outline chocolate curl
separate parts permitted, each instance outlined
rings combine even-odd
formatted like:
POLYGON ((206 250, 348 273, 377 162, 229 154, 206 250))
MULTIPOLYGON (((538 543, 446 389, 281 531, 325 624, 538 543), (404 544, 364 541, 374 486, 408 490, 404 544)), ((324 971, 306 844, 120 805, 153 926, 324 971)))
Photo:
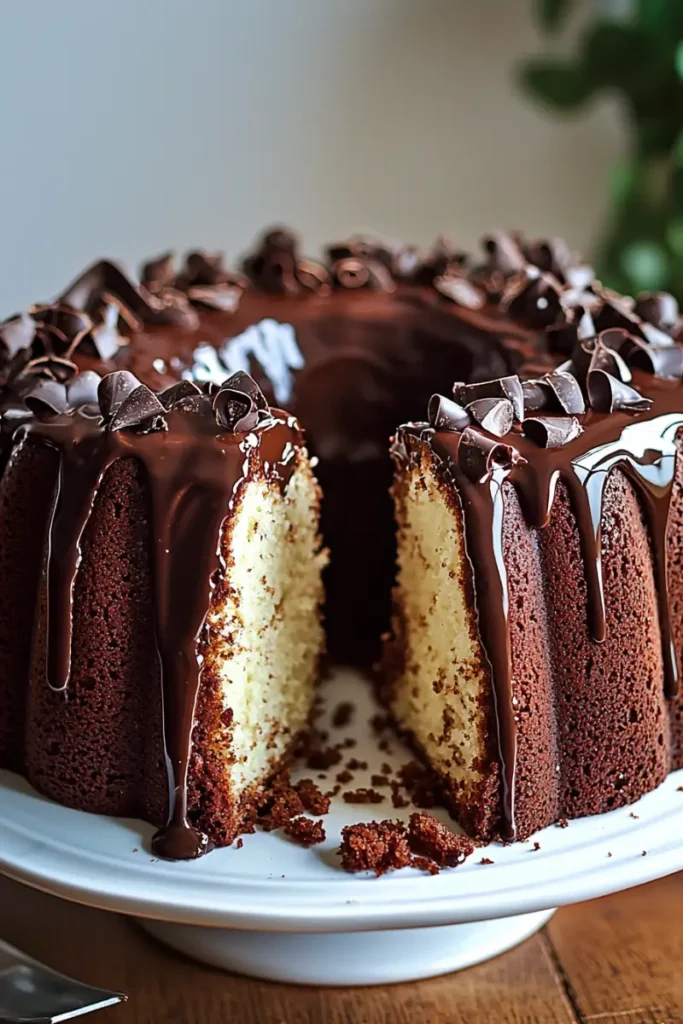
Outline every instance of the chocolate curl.
POLYGON ((242 371, 238 371, 225 381, 213 399, 213 406, 216 418, 220 425, 235 433, 249 432, 254 429, 269 410, 268 403, 257 384, 250 375, 242 371))
POLYGON ((560 238, 554 238, 549 240, 539 240, 525 244, 524 251, 529 262, 545 272, 552 274, 558 281, 573 288, 580 287, 586 287, 594 280, 594 272, 592 267, 582 263, 580 257, 571 251, 564 240, 560 238))
POLYGON ((467 413, 485 430, 501 438, 511 430, 514 418, 514 411, 511 401, 505 398, 482 398, 471 402, 467 407, 467 413))
POLYGON ((109 430, 114 431, 137 428, 135 432, 144 433, 168 429, 164 415, 166 411, 158 396, 144 384, 141 384, 129 393, 120 404, 108 425, 109 430))
POLYGON ((434 286, 438 292, 455 303, 469 309, 481 309, 485 304, 486 300, 483 292, 465 277, 450 274, 437 277, 434 281, 434 286))
POLYGON ((387 292, 395 291, 395 285, 389 272, 380 262, 368 259, 361 259, 352 256, 341 259, 333 263, 331 269, 331 275, 340 287, 348 289, 356 289, 368 287, 387 292))
POLYGON ((677 331, 680 325, 680 315, 678 303, 674 296, 665 292, 657 292, 653 293, 642 293, 636 298, 635 313, 643 320, 657 328, 661 331, 671 335, 677 331))
POLYGON ((488 269, 498 272, 505 277, 524 270, 527 262, 520 244, 518 236, 511 232, 499 231, 484 237, 483 246, 489 257, 488 264, 488 269))
POLYGON ((141 270, 141 284, 152 294, 156 294, 166 288, 173 287, 176 279, 175 262, 175 255, 171 250, 160 256, 152 259, 143 264, 141 270))
POLYGON ((500 305, 516 320, 534 329, 540 329, 566 323, 568 319, 568 314, 562 303, 560 285, 550 274, 542 273, 535 267, 529 266, 509 279, 504 289, 500 305))
POLYGON ((462 280, 467 262, 467 256, 463 251, 456 248, 452 241, 444 236, 438 236, 429 250, 425 252, 415 246, 402 246, 394 255, 394 275, 411 284, 426 286, 436 285, 437 279, 454 276, 462 280))
POLYGON ((643 396, 636 390, 606 371, 599 369, 591 371, 588 375, 587 387, 591 407, 598 412, 609 413, 622 410, 633 411, 643 411, 649 408, 652 403, 650 399, 643 396))
POLYGON ((630 367, 642 369, 664 379, 679 379, 683 374, 683 351, 677 343, 671 343, 665 346, 653 345, 637 337, 631 337, 624 351, 624 355, 630 367))
POLYGON ((195 305, 209 309, 224 312, 234 312, 238 307, 242 291, 239 287, 222 284, 215 285, 195 285, 187 288, 186 293, 190 301, 195 305))
POLYGON ((202 395, 202 390, 196 383, 190 380, 184 379, 163 390, 159 395, 159 399, 167 410, 171 410, 177 404, 188 399, 193 399, 202 395))
POLYGON ((24 398, 24 403, 31 411, 38 418, 64 414, 69 410, 66 387, 60 382, 53 380, 40 379, 24 398))
POLYGON ((87 405, 97 406, 99 386, 102 379, 99 374, 92 370, 88 370, 78 374, 67 384, 66 391, 69 407, 76 408, 87 405))
POLYGON ((30 310, 30 314, 38 325, 48 328, 50 335, 61 342, 61 350, 53 345, 53 350, 57 354, 61 354, 65 350, 73 351, 81 340, 90 332, 93 326, 91 319, 85 312, 62 302, 49 305, 34 305, 30 310))
POLYGON ((436 430, 451 432, 462 431, 471 424, 468 412, 458 404, 447 397, 436 394, 430 398, 428 406, 428 423, 436 430))
POLYGON ((624 329, 611 329, 602 332, 596 340, 588 371, 589 373, 594 370, 604 370, 626 383, 630 382, 632 375, 627 363, 621 355, 621 350, 627 348, 631 337, 624 329))
POLYGON ((0 324, 0 353, 7 359, 11 359, 19 352, 30 347, 34 337, 36 327, 35 322, 28 313, 14 315, 0 324))
POLYGON ((124 341, 119 332, 118 327, 120 308, 116 303, 110 303, 105 307, 102 322, 93 328, 84 338, 85 342, 91 341, 99 358, 106 361, 112 359, 124 341))
POLYGON ((582 433, 582 428, 575 416, 553 416, 551 417, 531 417, 526 419, 522 425, 523 433, 541 448, 552 448, 559 447, 572 441, 582 433))
POLYGON ((458 465, 465 475, 471 480, 475 482, 482 480, 495 469, 510 469, 515 465, 526 461, 515 448, 507 444, 493 440, 472 427, 468 427, 462 434, 458 448, 458 465))
POLYGON ((326 270, 320 265, 307 260, 301 260, 298 255, 298 240, 293 233, 283 228, 277 228, 267 233, 262 239, 256 252, 243 261, 243 269, 248 278, 259 288, 265 291, 278 294, 296 294, 303 289, 322 295, 330 293, 330 280, 326 270))
POLYGON ((521 383, 517 375, 510 375, 491 380, 470 384, 456 382, 453 386, 453 395, 457 402, 466 407, 471 403, 482 398, 507 398, 512 404, 515 417, 518 421, 522 421, 524 417, 524 397, 521 383))
POLYGON ((122 404, 142 383, 130 371, 122 370, 110 373, 103 377, 98 387, 98 400, 102 414, 107 419, 114 416, 122 404))
POLYGON ((555 397, 551 388, 541 379, 535 379, 522 382, 522 387, 524 399, 524 406, 525 412, 534 412, 546 409, 551 409, 555 403, 555 397))
POLYGON ((94 264, 76 279, 62 295, 58 301, 91 314, 99 313, 103 305, 114 302, 119 307, 122 317, 132 329, 138 329, 140 325, 173 325, 196 327, 199 319, 185 296, 171 289, 164 290, 158 295, 153 295, 143 286, 133 282, 120 267, 110 261, 103 260, 94 264))
POLYGON ((22 367, 18 376, 26 378, 33 377, 49 380, 53 380, 63 383, 71 379, 78 371, 77 365, 68 359, 52 355, 47 355, 29 361, 22 367))
POLYGON ((559 370, 544 376, 544 382, 550 389, 560 410, 571 415, 577 415, 585 412, 585 402, 578 381, 571 373, 559 370))

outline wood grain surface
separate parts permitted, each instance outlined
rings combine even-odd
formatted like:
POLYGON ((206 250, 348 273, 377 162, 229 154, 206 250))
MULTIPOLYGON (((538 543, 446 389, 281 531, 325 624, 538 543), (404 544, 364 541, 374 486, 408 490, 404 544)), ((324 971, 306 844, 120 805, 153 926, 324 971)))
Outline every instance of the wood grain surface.
POLYGON ((127 1005, 102 1012, 91 1018, 99 1024, 324 1024, 557 1024, 683 1024, 683 873, 618 895, 560 910, 543 931, 515 949, 490 962, 453 975, 418 983, 363 989, 309 989, 240 978, 198 965, 158 945, 128 919, 63 902, 0 878, 0 936, 60 970, 94 984, 122 990, 130 996, 127 1005))

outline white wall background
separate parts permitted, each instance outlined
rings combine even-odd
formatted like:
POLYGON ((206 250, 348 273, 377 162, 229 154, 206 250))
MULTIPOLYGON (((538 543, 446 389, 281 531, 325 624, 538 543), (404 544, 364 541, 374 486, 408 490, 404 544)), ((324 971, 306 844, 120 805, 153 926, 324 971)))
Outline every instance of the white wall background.
POLYGON ((168 247, 206 246, 241 252, 263 225, 280 220, 300 228, 313 255, 322 241, 361 228, 424 243, 443 229, 468 246, 492 226, 519 226, 532 233, 564 234, 575 246, 586 247, 603 214, 608 171, 622 145, 613 110, 604 107, 577 120, 558 122, 523 104, 512 82, 515 61, 541 46, 531 23, 532 0, 0 0, 0 243, 0 315, 52 295, 95 256, 108 255, 132 262, 168 247))

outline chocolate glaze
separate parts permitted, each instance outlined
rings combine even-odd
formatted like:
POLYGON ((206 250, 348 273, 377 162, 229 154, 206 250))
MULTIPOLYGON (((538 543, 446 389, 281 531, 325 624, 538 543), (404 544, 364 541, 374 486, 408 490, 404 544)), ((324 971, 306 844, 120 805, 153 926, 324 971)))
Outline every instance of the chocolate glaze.
POLYGON ((294 420, 276 409, 248 434, 228 433, 216 423, 209 399, 203 398, 188 411, 176 408, 165 414, 169 429, 148 433, 107 429, 102 417, 76 414, 28 424, 23 430, 23 437, 59 451, 59 473, 45 534, 47 541, 47 685, 56 690, 67 690, 70 672, 73 593, 80 560, 80 543, 105 473, 116 460, 132 456, 146 468, 152 520, 156 642, 161 676, 164 740, 169 789, 168 823, 154 838, 153 847, 158 856, 176 859, 195 858, 208 850, 208 838, 188 820, 188 771, 191 757, 194 716, 207 637, 205 619, 212 590, 225 567, 220 556, 221 529, 245 480, 259 471, 286 487, 302 436, 294 420))
MULTIPOLYGON (((636 372, 637 389, 653 403, 646 411, 602 413, 590 411, 581 418, 584 432, 566 444, 553 448, 541 448, 517 431, 507 435, 504 442, 512 446, 516 457, 493 467, 475 481, 464 471, 460 451, 463 433, 437 431, 425 424, 410 424, 400 428, 393 449, 395 457, 404 461, 411 445, 405 439, 412 436, 429 445, 443 465, 445 475, 457 485, 463 509, 466 550, 473 567, 477 619, 484 648, 491 669, 502 776, 502 833, 504 839, 515 839, 516 718, 512 698, 512 670, 509 638, 507 578, 503 549, 503 486, 507 481, 516 488, 528 526, 541 531, 549 522, 559 479, 566 484, 575 514, 583 553, 589 605, 589 630, 597 643, 606 638, 606 615, 601 566, 601 528, 603 496, 609 475, 615 468, 627 475, 637 489, 649 525, 657 587, 666 697, 672 700, 678 692, 680 671, 673 640, 667 582, 666 546, 668 517, 677 453, 676 438, 683 425, 683 390, 678 383, 660 381, 636 372)), ((482 435, 486 445, 495 439, 482 435)))

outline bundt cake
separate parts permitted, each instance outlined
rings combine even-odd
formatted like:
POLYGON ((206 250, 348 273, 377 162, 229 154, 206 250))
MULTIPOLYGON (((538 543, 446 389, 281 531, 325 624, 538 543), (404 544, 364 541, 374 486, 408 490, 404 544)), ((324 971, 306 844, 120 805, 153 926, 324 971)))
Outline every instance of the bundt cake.
MULTIPOLYGON (((77 809, 145 818, 160 826, 153 845, 159 856, 178 858, 197 857, 210 845, 230 843, 252 820, 265 783, 287 758, 309 722, 322 640, 319 612, 324 558, 318 536, 319 494, 297 421, 269 405, 253 379, 238 371, 216 388, 182 381, 157 394, 125 370, 98 377, 92 370, 69 376, 62 359, 47 356, 29 363, 15 382, 15 407, 31 414, 16 433, 0 488, 0 764, 23 772, 42 793, 77 809)), ((70 334, 69 313, 52 311, 58 330, 70 334)))
POLYGON ((515 375, 475 384, 455 383, 451 396, 432 396, 426 422, 401 426, 393 443, 399 572, 394 597, 394 630, 385 655, 386 696, 395 720, 439 776, 455 817, 477 838, 521 839, 558 820, 599 813, 632 802, 661 783, 670 770, 683 766, 679 685, 683 575, 681 568, 682 469, 676 442, 683 428, 682 349, 663 332, 657 335, 642 324, 652 342, 616 328, 579 341, 570 362, 538 379, 521 380, 515 375))
POLYGON ((191 252, 178 270, 169 254, 144 265, 139 283, 108 261, 93 264, 59 298, 0 324, 0 764, 24 773, 41 792, 75 807, 146 818, 160 826, 155 848, 164 856, 197 856, 211 843, 227 844, 250 823, 267 779, 284 763, 307 721, 322 642, 318 608, 325 557, 318 538, 318 489, 297 420, 304 428, 322 490, 322 536, 332 555, 324 575, 327 643, 332 658, 370 665, 389 623, 398 524, 398 581, 381 664, 382 694, 395 722, 437 772, 455 815, 477 838, 519 838, 560 818, 598 812, 638 798, 683 762, 683 712, 677 683, 683 634, 683 470, 675 455, 683 416, 678 309, 668 295, 644 295, 635 303, 606 290, 560 242, 529 243, 516 234, 489 235, 478 263, 441 240, 427 252, 357 238, 329 247, 324 264, 303 259, 290 232, 270 231, 237 272, 226 270, 218 256, 191 252))

